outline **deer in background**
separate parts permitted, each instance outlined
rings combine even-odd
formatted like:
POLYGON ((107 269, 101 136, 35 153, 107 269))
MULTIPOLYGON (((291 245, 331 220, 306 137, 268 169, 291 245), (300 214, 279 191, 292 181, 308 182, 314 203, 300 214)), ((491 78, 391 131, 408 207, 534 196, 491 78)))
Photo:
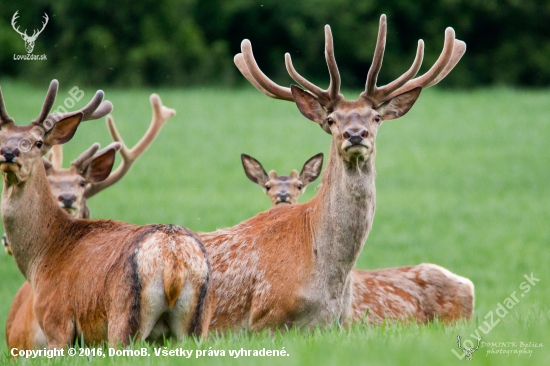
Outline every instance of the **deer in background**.
POLYGON ((107 125, 113 141, 121 143, 120 154, 122 158, 120 166, 112 173, 100 180, 96 179, 91 181, 82 175, 86 164, 90 163, 89 158, 94 155, 99 146, 94 145, 73 162, 69 169, 62 169, 62 145, 57 145, 52 148, 52 153, 50 157, 51 164, 46 166, 46 171, 53 195, 57 198, 61 207, 69 212, 75 218, 90 218, 90 210, 87 203, 88 199, 119 181, 130 169, 139 156, 146 150, 159 133, 166 120, 175 115, 176 111, 163 105, 160 97, 156 94, 152 94, 150 98, 153 114, 149 128, 139 142, 131 149, 127 147, 117 130, 112 116, 107 116, 107 125))
MULTIPOLYGON (((474 308, 474 285, 469 279, 456 275, 444 268, 434 264, 425 263, 415 266, 411 266, 372 270, 352 269, 352 321, 361 321, 366 320, 380 324, 386 319, 406 321, 415 320, 421 323, 425 323, 437 318, 443 322, 455 321, 461 318, 471 319, 474 308)), ((302 183, 297 179, 291 184, 287 184, 289 176, 278 176, 271 171, 268 178, 261 163, 244 153, 241 157, 247 177, 252 181, 264 187, 264 191, 272 201, 273 206, 284 203, 296 204, 300 196, 304 193, 305 189, 299 188, 302 183)), ((316 165, 310 163, 315 157, 311 158, 304 166, 301 175, 307 167, 314 180, 320 173, 322 162, 322 154, 315 155, 319 161, 316 165)), ((297 178, 297 171, 292 170, 297 178)))
POLYGON ((272 170, 267 174, 261 163, 251 156, 244 154, 241 155, 241 159, 246 176, 253 182, 261 186, 272 202, 273 205, 280 204, 293 204, 297 203, 298 197, 304 193, 308 185, 317 179, 321 171, 323 160, 323 154, 320 153, 307 160, 300 173, 296 170, 292 170, 290 175, 282 175, 278 176, 275 170, 272 170))
POLYGON ((264 94, 274 98, 295 102, 302 114, 332 136, 329 158, 318 194, 309 202, 292 205, 279 205, 235 226, 210 233, 199 234, 206 247, 213 265, 213 285, 216 290, 217 303, 211 324, 212 329, 245 328, 255 331, 289 325, 306 327, 329 326, 336 320, 341 323, 351 318, 352 270, 371 229, 375 210, 375 136, 382 121, 395 119, 407 113, 419 96, 421 89, 437 84, 453 69, 465 51, 465 42, 455 40, 453 28, 447 28, 442 54, 432 67, 420 77, 413 79, 420 67, 423 54, 423 41, 419 42, 417 53, 413 66, 405 74, 384 87, 376 87, 377 75, 381 67, 386 35, 386 17, 382 14, 373 62, 368 74, 365 91, 355 101, 346 101, 340 92, 340 78, 334 55, 332 34, 329 25, 325 27, 325 53, 331 80, 328 90, 322 90, 301 76, 293 69, 288 53, 286 57, 288 73, 308 91, 296 86, 289 88, 279 86, 262 73, 255 61, 249 40, 244 40, 241 45, 242 53, 235 56, 235 63, 243 75, 264 94))
MULTIPOLYGON (((131 150, 126 147, 116 128, 113 118, 109 115, 107 119, 107 125, 112 137, 115 142, 98 152, 99 144, 94 144, 73 161, 69 169, 62 169, 63 155, 62 145, 53 146, 47 159, 43 160, 47 177, 54 199, 58 201, 59 206, 74 218, 90 218, 90 210, 87 203, 87 199, 119 181, 129 170, 135 161, 148 147, 158 134, 166 120, 176 114, 175 110, 163 106, 160 97, 156 94, 151 94, 150 99, 153 111, 153 117, 148 130, 139 142, 131 150), (122 144, 120 152, 123 158, 121 164, 115 173, 111 173, 114 161, 114 154, 122 144), (101 187, 97 186, 102 183, 101 187)), ((9 348, 29 349, 46 347, 46 339, 33 313, 33 294, 29 282, 25 282, 18 291, 12 304, 6 323, 6 340, 9 348)), ((8 242, 4 234, 3 241, 6 251, 11 254, 8 242)))
MULTIPOLYGON (((175 115, 176 111, 163 105, 160 97, 156 94, 151 94, 150 101, 153 111, 152 120, 148 129, 138 143, 131 149, 127 148, 117 129, 112 116, 107 116, 107 125, 113 141, 121 143, 120 153, 122 157, 122 162, 115 172, 108 171, 108 175, 99 180, 97 176, 93 177, 85 177, 83 173, 85 169, 94 159, 90 158, 99 150, 99 145, 95 144, 85 151, 75 160, 71 164, 70 169, 62 169, 63 157, 63 145, 56 145, 52 147, 48 159, 44 159, 45 168, 53 195, 59 203, 60 207, 67 211, 70 215, 76 218, 91 218, 91 213, 86 200, 119 181, 130 169, 139 156, 146 150, 159 133, 166 120, 175 115)), ((2 241, 6 251, 10 255, 9 244, 4 233, 2 241)), ((95 155, 96 160, 99 155, 95 155)))
POLYGON ((110 220, 75 219, 61 209, 51 193, 42 158, 52 146, 69 142, 81 121, 102 118, 113 108, 110 102, 102 102, 104 92, 98 91, 87 107, 74 112, 50 114, 59 85, 55 79, 51 84, 39 117, 28 126, 16 126, 8 115, 0 92, 0 170, 4 185, 1 204, 2 218, 16 264, 30 284, 34 298, 33 309, 37 321, 44 334, 48 348, 59 348, 69 345, 80 339, 86 344, 98 344, 106 341, 111 345, 127 345, 135 336, 137 340, 158 341, 170 336, 180 340, 185 334, 206 335, 210 318, 213 293, 209 290, 210 266, 204 246, 195 234, 183 227, 157 224, 141 226, 110 220), (44 132, 37 135, 36 129, 44 132))
POLYGON ((42 32, 45 28, 47 24, 49 19, 46 13, 43 14, 44 22, 42 22, 42 28, 39 30, 34 30, 32 35, 30 36, 27 35, 26 30, 23 32, 19 32, 19 26, 16 26, 16 21, 18 17, 18 11, 16 11, 12 17, 11 24, 14 30, 21 36, 25 43, 25 46, 27 53, 32 53, 37 38, 42 32))

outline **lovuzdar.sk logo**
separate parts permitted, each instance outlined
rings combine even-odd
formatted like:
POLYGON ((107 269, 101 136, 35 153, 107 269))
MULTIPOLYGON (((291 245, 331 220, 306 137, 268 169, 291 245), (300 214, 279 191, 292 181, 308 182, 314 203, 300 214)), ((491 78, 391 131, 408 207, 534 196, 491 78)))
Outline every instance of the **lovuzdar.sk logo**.
POLYGON ((25 43, 25 47, 27 54, 19 55, 14 54, 14 60, 47 60, 46 54, 40 55, 36 55, 32 54, 35 44, 36 39, 42 32, 45 28, 48 23, 49 17, 45 12, 43 16, 44 20, 42 23, 42 28, 39 30, 35 29, 30 37, 27 33, 27 29, 23 32, 20 31, 18 25, 16 25, 17 18, 19 17, 17 10, 12 17, 11 24, 14 30, 21 36, 25 43))

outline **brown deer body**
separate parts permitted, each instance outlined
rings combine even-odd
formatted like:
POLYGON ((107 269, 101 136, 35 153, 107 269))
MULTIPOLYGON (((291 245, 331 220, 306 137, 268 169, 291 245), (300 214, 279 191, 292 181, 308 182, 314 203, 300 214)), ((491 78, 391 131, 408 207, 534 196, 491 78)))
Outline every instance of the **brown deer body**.
MULTIPOLYGON (((469 319, 473 316, 474 302, 474 287, 471 281, 466 278, 456 275, 444 268, 433 264, 424 263, 417 266, 411 266, 372 270, 352 269, 352 320, 357 321, 383 322, 385 319, 424 322, 432 321, 435 317, 444 322, 454 321, 463 318, 469 319), (364 318, 368 310, 368 318, 364 318)), ((266 173, 260 162, 248 156, 243 154, 242 159, 246 174, 253 181, 258 184, 263 183, 264 189, 269 196, 274 206, 286 202, 294 204, 303 193, 305 189, 299 189, 301 181, 293 185, 286 185, 287 179, 281 180, 280 176, 270 174, 269 181, 265 179, 266 173), (269 185, 270 189, 266 190, 265 185, 269 185), (286 197, 283 201, 280 196, 286 197)), ((317 169, 312 176, 317 176, 320 172, 322 163, 317 165, 317 169)), ((309 165, 307 161, 302 171, 309 165)))
POLYGON ((195 234, 184 228, 170 225, 152 225, 140 226, 109 220, 74 219, 60 208, 52 196, 42 159, 51 146, 69 141, 82 120, 97 119, 108 113, 112 108, 109 102, 101 102, 104 93, 98 92, 91 102, 80 111, 63 114, 49 114, 57 92, 57 81, 52 81, 40 117, 29 126, 16 126, 8 115, 0 95, 0 167, 4 187, 2 195, 2 218, 16 264, 31 285, 34 298, 33 311, 50 348, 59 348, 71 344, 78 338, 91 345, 107 341, 112 345, 129 343, 133 337, 155 341, 170 336, 179 339, 186 334, 206 335, 209 320, 211 297, 209 290, 209 262, 202 244, 195 234))
MULTIPOLYGON (((49 160, 44 161, 47 177, 54 199, 58 201, 59 206, 74 218, 90 218, 90 210, 87 203, 87 199, 120 180, 129 170, 131 166, 140 154, 144 152, 156 136, 167 119, 176 114, 174 110, 163 106, 159 96, 153 93, 150 98, 153 109, 153 116, 149 129, 135 147, 130 150, 125 147, 122 152, 123 160, 117 174, 111 173, 112 165, 100 164, 100 159, 104 159, 104 154, 114 153, 114 150, 107 148, 97 153, 99 145, 95 144, 89 149, 82 153, 71 165, 69 169, 62 169, 63 155, 62 145, 57 145, 52 148, 49 160), (105 180, 108 180, 108 184, 104 184, 105 180), (92 168, 93 172, 88 169, 92 168)), ((18 291, 11 306, 6 323, 6 340, 9 348, 28 349, 47 347, 46 339, 34 315, 33 308, 34 297, 29 282, 25 282, 18 291)), ((113 119, 109 116, 107 120, 107 124, 114 140, 123 143, 116 129, 113 119)), ((3 238, 6 251, 11 254, 7 239, 3 238)))
POLYGON ((287 54, 287 68, 291 76, 305 88, 307 92, 295 86, 284 88, 274 83, 263 74, 255 62, 249 40, 243 41, 241 48, 243 52, 235 57, 235 62, 243 75, 260 91, 271 97, 295 102, 303 115, 317 123, 332 136, 331 148, 321 187, 317 195, 307 203, 294 205, 280 205, 230 228, 200 235, 209 253, 213 266, 213 281, 218 301, 211 325, 214 329, 245 328, 256 330, 294 324, 309 327, 331 325, 335 321, 343 322, 351 317, 352 281, 352 269, 372 226, 375 208, 375 137, 381 121, 395 119, 407 113, 423 88, 436 84, 455 66, 465 50, 465 44, 454 39, 454 30, 447 29, 442 55, 429 71, 418 78, 411 80, 418 71, 422 60, 423 43, 420 42, 416 58, 411 69, 395 81, 382 88, 376 87, 376 78, 382 62, 387 21, 382 15, 374 60, 367 79, 365 92, 355 101, 346 101, 340 93, 340 79, 334 56, 330 27, 325 28, 325 52, 331 78, 329 88, 323 91, 296 73, 287 54))
POLYGON ((372 270, 365 270, 353 269, 352 274, 353 291, 352 304, 352 321, 362 321, 368 312, 367 321, 380 324, 386 319, 424 323, 437 319, 442 322, 449 322, 461 319, 471 319, 474 311, 474 285, 469 279, 456 275, 444 268, 431 263, 424 263, 420 265, 372 270))

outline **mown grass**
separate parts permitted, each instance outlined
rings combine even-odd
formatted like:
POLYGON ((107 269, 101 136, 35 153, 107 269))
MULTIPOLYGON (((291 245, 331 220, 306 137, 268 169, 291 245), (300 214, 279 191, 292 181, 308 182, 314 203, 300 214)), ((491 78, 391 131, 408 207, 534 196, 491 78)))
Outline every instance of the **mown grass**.
MULTIPOLYGON (((188 362, 192 364, 272 364, 276 365, 333 364, 456 364, 462 363, 450 350, 457 350, 456 335, 467 341, 484 321, 486 316, 515 291, 520 301, 488 334, 481 333, 484 342, 527 342, 544 343, 529 356, 487 355, 487 346, 474 353, 472 364, 496 365, 509 364, 545 364, 549 356, 550 250, 550 154, 548 150, 550 92, 497 89, 456 92, 429 89, 425 91, 409 114, 401 119, 384 123, 378 134, 377 149, 377 210, 373 229, 357 264, 358 268, 376 268, 432 262, 471 279, 476 286, 476 313, 474 321, 445 326, 438 323, 422 326, 387 325, 383 327, 359 326, 307 332, 296 330, 281 333, 216 335, 199 344, 191 339, 167 347, 193 349, 285 349, 291 356, 276 358, 253 358, 205 357, 186 361, 173 357, 82 359, 58 358, 48 364, 98 364, 167 365, 188 362), (521 297, 520 285, 531 272, 540 281, 521 297)), ((124 180, 89 201, 94 218, 106 217, 141 224, 159 222, 180 224, 197 231, 208 231, 233 225, 270 207, 269 199, 243 175, 239 154, 246 153, 260 160, 266 169, 287 174, 318 152, 328 153, 330 138, 318 126, 302 117, 293 104, 272 100, 249 88, 242 90, 189 89, 185 90, 157 90, 165 105, 177 109, 177 115, 167 122, 151 149, 143 155, 124 180)), ((139 139, 150 122, 149 90, 106 90, 106 95, 114 104, 113 116, 126 142, 131 145, 139 139)), ((2 87, 8 110, 17 123, 27 123, 38 114, 47 85, 40 91, 19 83, 4 81, 2 87)), ((23 280, 11 258, 3 254, 0 258, 0 319, 3 326, 13 296, 23 280)), ((103 121, 83 123, 72 142, 65 146, 66 164, 95 141, 106 145, 110 140, 103 121)), ((62 84, 58 100, 63 101, 72 85, 62 84)), ((315 182, 300 200, 305 201, 314 195, 315 182)), ((4 334, 0 334, 1 350, 7 355, 4 334)), ((86 102, 94 91, 86 90, 86 102)), ((28 363, 46 363, 45 358, 28 363)))

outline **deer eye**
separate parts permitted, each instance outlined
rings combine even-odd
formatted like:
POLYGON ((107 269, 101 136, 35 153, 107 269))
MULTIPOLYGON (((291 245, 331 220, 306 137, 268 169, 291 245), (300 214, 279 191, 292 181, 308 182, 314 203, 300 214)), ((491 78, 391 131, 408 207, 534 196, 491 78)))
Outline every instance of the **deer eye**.
POLYGON ((265 188, 268 192, 269 191, 271 187, 270 185, 266 185, 265 188))
POLYGON ((335 122, 334 121, 332 117, 328 117, 327 119, 327 123, 330 125, 331 125, 335 122))
POLYGON ((304 185, 300 184, 296 187, 300 190, 304 187, 302 186, 304 185))
POLYGON ((39 149, 40 148, 43 146, 43 142, 42 141, 38 141, 35 143, 35 147, 36 145, 39 149))
POLYGON ((81 187, 85 187, 86 185, 86 181, 82 180, 82 182, 81 180, 79 184, 81 187))
POLYGON ((380 119, 380 115, 376 115, 374 119, 376 122, 380 122, 381 118, 380 119))

